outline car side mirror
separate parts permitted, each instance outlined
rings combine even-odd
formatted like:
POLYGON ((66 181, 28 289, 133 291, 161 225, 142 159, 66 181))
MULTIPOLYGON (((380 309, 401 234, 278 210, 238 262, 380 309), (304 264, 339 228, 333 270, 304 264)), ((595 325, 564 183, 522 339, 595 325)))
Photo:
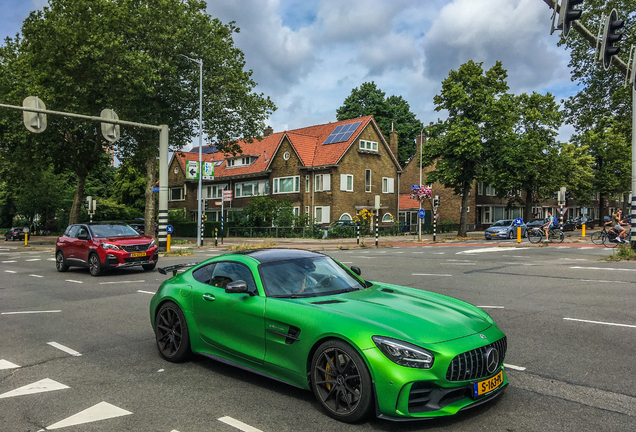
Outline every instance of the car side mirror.
POLYGON ((356 275, 361 276, 361 269, 359 267, 355 266, 350 266, 351 269, 356 275))
POLYGON ((237 280, 229 283, 226 285, 225 290, 226 293, 247 293, 251 294, 248 289, 247 283, 245 281, 241 280, 237 280))
POLYGON ((82 233, 78 235, 77 238, 81 240, 88 240, 89 238, 88 234, 86 233, 82 233))

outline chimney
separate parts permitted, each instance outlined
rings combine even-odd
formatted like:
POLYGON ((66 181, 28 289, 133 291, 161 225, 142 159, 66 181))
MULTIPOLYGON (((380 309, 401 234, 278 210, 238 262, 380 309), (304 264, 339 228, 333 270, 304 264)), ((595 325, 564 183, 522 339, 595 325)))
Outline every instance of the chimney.
POLYGON ((264 134, 263 135, 265 138, 270 136, 273 132, 273 128, 270 126, 269 126, 264 130, 264 134))
POLYGON ((398 156, 398 132, 394 130, 392 130, 389 135, 390 140, 389 141, 389 147, 397 159, 398 156))

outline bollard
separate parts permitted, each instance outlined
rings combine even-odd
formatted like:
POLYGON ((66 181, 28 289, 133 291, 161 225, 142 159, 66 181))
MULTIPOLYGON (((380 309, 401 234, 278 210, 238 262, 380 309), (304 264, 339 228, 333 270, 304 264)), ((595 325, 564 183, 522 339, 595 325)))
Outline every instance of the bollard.
POLYGON ((215 228, 215 240, 214 244, 216 248, 218 245, 218 228, 215 228))
POLYGON ((584 222, 582 225, 582 237, 585 238, 586 232, 586 225, 584 222))
POLYGON ((25 233, 25 246, 29 245, 28 244, 28 233, 25 233))
POLYGON ((170 252, 171 250, 171 234, 168 234, 167 237, 167 250, 165 251, 170 252))
POLYGON ((519 225, 517 228, 517 243, 521 243, 521 228, 519 225))
POLYGON ((357 226, 357 243, 359 246, 360 242, 360 228, 361 227, 357 226))
POLYGON ((377 248, 378 244, 378 219, 379 211, 376 211, 376 217, 375 234, 375 245, 377 248))

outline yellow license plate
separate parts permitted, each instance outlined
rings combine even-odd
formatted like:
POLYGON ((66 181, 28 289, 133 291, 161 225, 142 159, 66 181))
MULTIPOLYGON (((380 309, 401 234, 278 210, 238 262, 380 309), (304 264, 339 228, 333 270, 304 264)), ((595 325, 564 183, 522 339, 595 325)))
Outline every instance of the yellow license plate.
POLYGON ((130 256, 131 258, 135 257, 139 257, 146 256, 146 252, 143 252, 139 253, 131 253, 130 256))
POLYGON ((481 381, 474 383, 474 391, 473 396, 476 397, 481 396, 490 392, 500 387, 503 383, 503 371, 501 371, 493 377, 486 380, 481 381))

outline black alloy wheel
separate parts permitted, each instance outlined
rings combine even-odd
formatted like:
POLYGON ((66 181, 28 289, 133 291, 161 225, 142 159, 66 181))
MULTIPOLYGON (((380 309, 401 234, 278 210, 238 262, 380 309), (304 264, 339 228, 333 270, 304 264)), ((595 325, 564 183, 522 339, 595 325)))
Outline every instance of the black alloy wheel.
POLYGON ((97 253, 92 253, 89 257, 89 266, 90 274, 93 276, 99 276, 102 272, 101 264, 100 259, 97 253))
POLYGON ((69 268, 69 266, 65 264, 64 254, 60 249, 56 254, 56 268, 58 272, 66 272, 69 268))
POLYGON ((180 362, 185 360, 191 355, 188 327, 184 315, 178 306, 170 301, 161 306, 156 317, 155 326, 156 344, 161 355, 167 360, 173 362, 180 362))
POLYGON ((339 340, 330 340, 322 344, 317 350, 313 358, 311 366, 311 387, 317 399, 321 404, 329 416, 340 421, 351 423, 362 420, 370 414, 373 403, 373 392, 371 379, 366 365, 356 350, 349 345, 339 340))

